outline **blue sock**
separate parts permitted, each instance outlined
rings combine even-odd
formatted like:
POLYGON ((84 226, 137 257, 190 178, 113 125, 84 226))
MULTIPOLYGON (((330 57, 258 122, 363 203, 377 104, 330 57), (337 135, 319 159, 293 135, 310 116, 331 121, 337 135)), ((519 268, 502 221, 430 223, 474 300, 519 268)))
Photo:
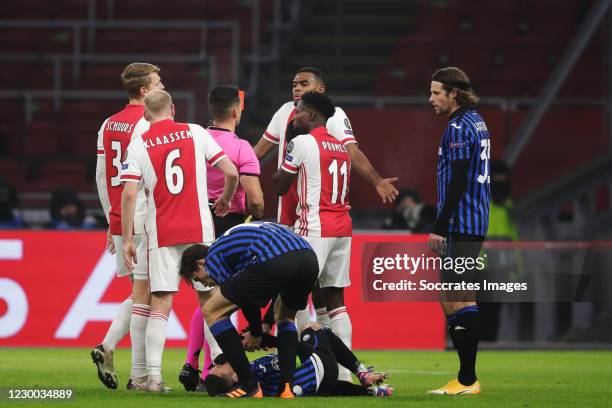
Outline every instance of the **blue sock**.
POLYGON ((277 324, 278 351, 280 375, 279 384, 282 387, 286 383, 291 382, 296 367, 295 362, 297 351, 298 336, 296 327, 294 321, 284 321, 277 324))
POLYGON ((227 318, 216 322, 210 326, 210 330, 223 352, 225 357, 238 376, 239 383, 245 391, 249 392, 257 387, 257 381, 250 368, 250 364, 245 354, 240 337, 234 327, 229 318, 227 318))

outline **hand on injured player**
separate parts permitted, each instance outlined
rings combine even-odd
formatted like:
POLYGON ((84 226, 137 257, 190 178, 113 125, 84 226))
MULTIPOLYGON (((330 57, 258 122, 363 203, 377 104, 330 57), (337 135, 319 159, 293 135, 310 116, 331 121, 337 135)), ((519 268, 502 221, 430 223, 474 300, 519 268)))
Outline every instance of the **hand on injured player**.
POLYGON ((246 351, 253 351, 262 350, 266 351, 277 347, 277 340, 275 336, 265 332, 260 337, 256 337, 251 335, 249 327, 247 326, 241 331, 240 336, 242 340, 242 343, 246 351))

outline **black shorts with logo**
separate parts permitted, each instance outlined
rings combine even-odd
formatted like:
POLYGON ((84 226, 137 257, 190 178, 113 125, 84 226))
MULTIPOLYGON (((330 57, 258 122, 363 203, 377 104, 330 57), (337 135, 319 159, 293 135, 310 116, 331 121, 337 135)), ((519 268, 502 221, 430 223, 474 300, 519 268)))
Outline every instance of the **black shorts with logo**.
POLYGON ((441 282, 475 282, 478 277, 477 274, 482 269, 478 260, 483 244, 484 240, 483 236, 455 233, 449 233, 447 240, 447 253, 442 259, 442 268, 440 271, 440 276, 441 282), (452 260, 452 268, 450 260, 452 260))
POLYGON ((264 307, 269 302, 280 295, 283 302, 288 308, 297 311, 302 309, 307 305, 308 297, 315 285, 318 274, 318 263, 316 255, 312 250, 303 249, 286 253, 262 263, 250 265, 243 271, 233 276, 220 286, 221 293, 226 298, 239 307, 250 306, 264 307))

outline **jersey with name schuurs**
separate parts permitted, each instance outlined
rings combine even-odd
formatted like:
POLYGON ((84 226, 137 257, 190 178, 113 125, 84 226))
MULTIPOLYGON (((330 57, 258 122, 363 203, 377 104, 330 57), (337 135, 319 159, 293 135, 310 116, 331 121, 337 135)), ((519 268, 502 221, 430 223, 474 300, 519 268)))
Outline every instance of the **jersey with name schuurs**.
POLYGON ((149 239, 149 248, 195 243, 210 243, 214 238, 214 228, 208 203, 206 163, 214 165, 224 158, 225 154, 207 131, 199 125, 187 123, 178 123, 168 119, 153 123, 149 130, 130 144, 121 177, 121 182, 135 182, 142 180, 148 195, 146 228, 149 239))
MULTIPOLYGON (((121 218, 121 196, 123 189, 120 179, 121 167, 129 144, 133 137, 139 136, 149 128, 149 123, 144 118, 144 104, 127 104, 124 109, 105 120, 98 133, 97 148, 97 156, 105 159, 106 191, 110 204, 110 210, 108 215, 109 227, 112 235, 122 235, 121 218)), ((136 215, 134 221, 134 232, 138 234, 144 233, 144 218, 146 209, 142 191, 137 201, 136 215)))

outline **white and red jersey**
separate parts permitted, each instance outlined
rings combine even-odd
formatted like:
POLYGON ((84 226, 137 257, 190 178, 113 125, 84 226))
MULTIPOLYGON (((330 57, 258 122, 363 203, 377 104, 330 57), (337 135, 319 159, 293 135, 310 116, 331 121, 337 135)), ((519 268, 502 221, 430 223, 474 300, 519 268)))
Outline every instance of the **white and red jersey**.
MULTIPOLYGON (((286 151, 286 136, 288 124, 292 121, 295 115, 295 106, 294 102, 287 102, 275 113, 266 130, 263 137, 275 144, 279 144, 278 155, 278 168, 283 164, 286 151)), ((345 145, 352 143, 357 143, 349 120, 342 108, 336 107, 334 115, 328 119, 326 126, 328 133, 345 145)), ((284 225, 294 225, 296 217, 294 209, 297 207, 297 186, 294 184, 287 193, 279 198, 277 221, 284 225)))
POLYGON ((312 130, 310 134, 297 136, 287 145, 285 160, 281 166, 282 170, 298 175, 297 184, 298 203, 295 211, 297 219, 294 224, 294 230, 298 235, 314 237, 344 237, 352 235, 352 222, 349 214, 350 206, 348 200, 351 167, 350 156, 344 144, 328 133, 326 128, 320 127, 312 130))
POLYGON ((131 142, 121 175, 121 182, 143 182, 148 197, 146 227, 149 240, 149 249, 183 244, 212 242, 214 238, 214 228, 211 213, 208 204, 206 163, 216 165, 226 155, 209 133, 199 125, 186 123, 178 123, 169 119, 153 123, 149 130, 131 142))
MULTIPOLYGON (((97 157, 104 157, 105 163, 106 191, 99 191, 101 198, 104 194, 111 207, 106 215, 112 235, 122 235, 121 218, 121 197, 123 186, 120 181, 121 167, 129 144, 133 137, 137 137, 149 128, 149 123, 144 118, 144 104, 128 104, 123 110, 105 120, 98 133, 97 148, 97 157)), ((136 215, 134 219, 134 233, 139 234, 144 233, 145 194, 140 190, 138 198, 136 215)))

